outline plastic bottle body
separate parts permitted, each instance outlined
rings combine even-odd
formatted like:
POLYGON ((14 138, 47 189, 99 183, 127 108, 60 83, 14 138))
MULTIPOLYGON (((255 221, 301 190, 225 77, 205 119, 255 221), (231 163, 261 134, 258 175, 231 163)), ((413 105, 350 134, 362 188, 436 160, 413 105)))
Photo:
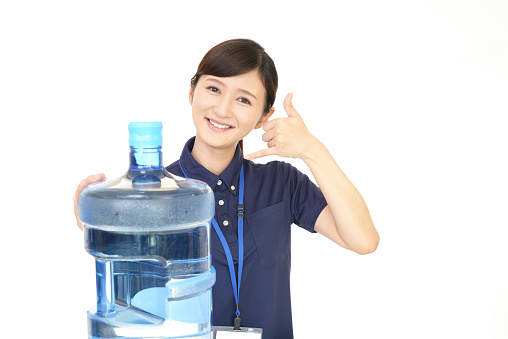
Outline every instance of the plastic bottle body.
POLYGON ((204 224, 180 228, 177 232, 170 230, 137 234, 121 232, 113 232, 85 226, 85 241, 88 251, 96 257, 97 306, 88 312, 89 338, 210 338, 211 329, 212 287, 215 280, 215 273, 208 250, 209 228, 204 224), (125 244, 138 244, 140 247, 129 247, 125 244), (187 259, 182 253, 190 253, 187 259), (166 249, 165 253, 161 253, 160 249, 166 249))
POLYGON ((213 191, 202 182, 172 176, 162 166, 162 155, 160 145, 137 145, 131 146, 129 171, 120 178, 90 185, 81 193, 79 203, 79 215, 84 225, 85 248, 96 260, 97 303, 88 313, 89 338, 211 338, 212 287, 215 281, 215 269, 211 266, 210 247, 210 222, 214 212, 213 191))

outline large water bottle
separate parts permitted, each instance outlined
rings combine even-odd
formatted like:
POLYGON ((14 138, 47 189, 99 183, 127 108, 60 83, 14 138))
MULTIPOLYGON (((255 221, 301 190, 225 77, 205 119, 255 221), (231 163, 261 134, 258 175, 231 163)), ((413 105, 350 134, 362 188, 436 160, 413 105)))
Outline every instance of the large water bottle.
POLYGON ((88 338, 211 338, 212 285, 215 281, 215 269, 211 266, 210 247, 210 222, 214 212, 214 199, 212 190, 203 182, 173 176, 165 170, 162 164, 162 124, 158 122, 129 124, 130 166, 126 174, 118 179, 105 181, 87 186, 79 197, 79 216, 84 225, 85 248, 96 260, 97 305, 88 312, 88 338))

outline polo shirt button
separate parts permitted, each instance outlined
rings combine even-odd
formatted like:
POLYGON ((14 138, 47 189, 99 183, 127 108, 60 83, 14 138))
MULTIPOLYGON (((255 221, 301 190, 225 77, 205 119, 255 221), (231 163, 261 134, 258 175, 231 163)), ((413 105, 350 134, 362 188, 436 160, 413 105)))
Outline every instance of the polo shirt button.
POLYGON ((219 187, 222 183, 222 181, 220 180, 218 180, 217 185, 219 185, 219 187))
POLYGON ((224 220, 223 223, 224 226, 228 226, 229 224, 230 223, 226 220, 224 220))
POLYGON ((221 207, 222 206, 224 205, 224 201, 223 200, 219 200, 218 203, 221 207))
POLYGON ((232 188, 230 189, 234 191, 235 190, 235 186, 232 185, 231 187, 232 188))

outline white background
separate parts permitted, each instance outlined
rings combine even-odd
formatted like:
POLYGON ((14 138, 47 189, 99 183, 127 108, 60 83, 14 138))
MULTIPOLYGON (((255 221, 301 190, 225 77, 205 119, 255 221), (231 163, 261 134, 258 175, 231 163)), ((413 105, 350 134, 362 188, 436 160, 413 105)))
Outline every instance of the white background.
MULTIPOLYGON (((323 237, 294 228, 292 251, 292 292, 295 338, 508 338, 508 248, 507 244, 508 140, 508 2, 500 0, 344 1, 140 1, 0 0, 0 15, 1 209, 1 254, 2 332, 17 331, 20 337, 86 338, 86 311, 95 301, 93 258, 84 251, 82 233, 76 228, 72 209, 74 189, 89 174, 105 171, 110 179, 123 173, 128 163, 127 124, 133 120, 161 120, 164 124, 164 152, 166 165, 177 159, 186 140, 194 134, 187 88, 202 56, 218 42, 244 36, 263 44, 277 65, 280 82, 275 117, 285 116, 281 101, 288 92, 294 92, 294 104, 311 130, 327 147, 366 200, 381 238, 378 250, 364 257, 342 249, 323 237)), ((257 130, 244 141, 247 154, 264 146, 257 130)), ((302 171, 309 173, 303 162, 293 161, 302 171)))

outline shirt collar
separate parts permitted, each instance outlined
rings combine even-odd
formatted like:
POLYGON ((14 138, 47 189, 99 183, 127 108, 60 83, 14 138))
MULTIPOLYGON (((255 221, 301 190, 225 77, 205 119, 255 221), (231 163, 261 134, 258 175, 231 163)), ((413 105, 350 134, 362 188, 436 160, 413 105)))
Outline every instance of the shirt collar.
POLYGON ((180 159, 180 163, 188 177, 206 182, 214 191, 217 186, 224 186, 232 193, 236 195, 238 191, 238 184, 240 171, 243 163, 243 155, 240 147, 238 144, 237 146, 234 157, 226 169, 218 176, 206 169, 195 160, 191 153, 196 137, 189 139, 183 149, 180 159))

